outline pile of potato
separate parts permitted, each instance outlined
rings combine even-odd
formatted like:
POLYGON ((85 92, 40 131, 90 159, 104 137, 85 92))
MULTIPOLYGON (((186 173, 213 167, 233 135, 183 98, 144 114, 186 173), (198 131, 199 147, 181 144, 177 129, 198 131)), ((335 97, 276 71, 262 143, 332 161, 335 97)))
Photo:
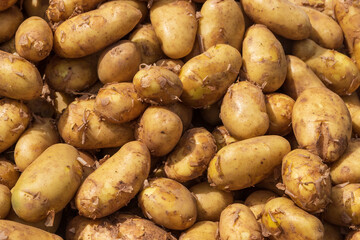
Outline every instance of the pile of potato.
POLYGON ((356 0, 204 0, 114 0, 0 0, 0 240, 127 240, 132 239, 155 240, 323 240, 360 240, 360 139, 360 101, 357 91, 360 85, 360 2, 356 0))

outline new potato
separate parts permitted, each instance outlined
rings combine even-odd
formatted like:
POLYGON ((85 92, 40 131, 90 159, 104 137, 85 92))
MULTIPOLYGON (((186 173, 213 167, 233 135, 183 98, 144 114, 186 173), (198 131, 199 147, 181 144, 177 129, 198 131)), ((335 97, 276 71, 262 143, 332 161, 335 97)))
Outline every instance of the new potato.
POLYGON ((16 169, 16 165, 5 158, 0 158, 0 184, 7 186, 10 189, 15 185, 20 175, 20 174, 16 169))
POLYGON ((4 185, 0 184, 0 219, 4 219, 8 214, 10 210, 11 206, 11 193, 8 187, 4 185))
MULTIPOLYGON (((24 17, 22 13, 17 6, 13 6, 4 11, 0 10, 0 20, 1 18, 0 25, 0 43, 5 42, 11 39, 14 35, 15 34, 18 27, 21 23, 23 21, 24 17)), ((4 1, 1 1, 0 4, 1 5, 4 1)))
POLYGON ((356 91, 349 95, 342 96, 342 100, 343 100, 346 106, 350 113, 352 122, 352 129, 355 134, 360 135, 360 102, 359 97, 357 92, 356 91))
POLYGON ((275 193, 271 191, 265 190, 257 190, 249 195, 246 199, 244 203, 245 205, 249 207, 258 222, 261 222, 261 218, 264 211, 265 205, 268 201, 274 198, 278 197, 279 196, 275 193))
POLYGON ((212 134, 214 137, 216 143, 217 149, 217 151, 226 146, 239 140, 237 140, 237 139, 230 135, 230 134, 227 129, 223 126, 218 126, 220 127, 216 127, 213 131, 212 134))
POLYGON ((217 222, 207 221, 200 221, 196 223, 190 228, 181 234, 179 240, 196 240, 200 239, 205 240, 215 240, 219 239, 218 223, 217 222))

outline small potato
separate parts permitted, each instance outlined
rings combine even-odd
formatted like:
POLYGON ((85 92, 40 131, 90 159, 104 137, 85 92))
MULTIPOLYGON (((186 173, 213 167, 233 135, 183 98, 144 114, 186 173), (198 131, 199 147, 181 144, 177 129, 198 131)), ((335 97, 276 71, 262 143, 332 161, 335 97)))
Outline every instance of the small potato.
POLYGON ((160 40, 162 50, 169 58, 176 59, 184 57, 190 53, 193 47, 195 40, 198 24, 196 18, 195 5, 188 1, 184 0, 160 0, 154 2, 150 10, 150 19, 156 34, 160 40))
POLYGON ((269 117, 266 111, 265 97, 260 88, 246 81, 242 81, 234 84, 228 89, 226 94, 223 99, 221 107, 220 117, 225 127, 234 138, 241 140, 263 135, 266 133, 269 127, 269 117))
POLYGON ((256 220, 254 215, 250 209, 246 206, 238 203, 234 203, 225 208, 222 212, 220 217, 219 226, 220 238, 230 240, 244 240, 248 239, 261 240, 263 239, 260 227, 256 220))
POLYGON ((146 1, 138 0, 111 0, 108 2, 102 3, 99 7, 99 9, 106 7, 111 5, 122 4, 122 2, 126 3, 136 8, 141 11, 142 16, 139 22, 141 23, 142 22, 148 17, 148 12, 147 3, 146 1))
POLYGON ((257 190, 248 196, 245 201, 244 204, 250 208, 256 219, 256 220, 261 222, 261 219, 265 206, 266 203, 273 198, 275 198, 279 196, 275 193, 271 191, 265 190, 257 190))
POLYGON ((224 190, 240 190, 254 185, 263 180, 273 172, 275 167, 281 164, 282 159, 286 154, 290 152, 290 144, 285 138, 274 135, 267 136, 255 137, 253 138, 236 142, 222 148, 211 161, 208 168, 208 181, 216 188, 224 190))
POLYGON ((200 110, 201 115, 202 119, 211 125, 214 126, 221 124, 220 114, 220 110, 222 101, 221 100, 205 108, 201 109, 200 110))
POLYGON ((13 54, 16 53, 15 40, 15 36, 13 37, 9 40, 1 44, 0 45, 0 50, 6 52, 13 54))
POLYGON ((8 214, 11 208, 11 193, 8 187, 4 185, 0 184, 0 219, 4 219, 8 214))
POLYGON ((328 162, 336 161, 345 151, 351 138, 352 128, 351 118, 350 114, 341 98, 336 94, 326 88, 312 88, 306 90, 299 96, 294 105, 292 116, 292 127, 297 141, 302 149, 305 149, 321 157, 323 161, 328 162))
POLYGON ((145 144, 135 141, 126 144, 117 152, 91 174, 86 179, 79 189, 75 199, 76 205, 80 215, 93 219, 103 217, 111 214, 123 207, 127 205, 130 201, 139 191, 150 172, 150 154, 145 144))
POLYGON ((132 123, 116 124, 103 121, 94 112, 95 99, 87 99, 83 100, 76 100, 70 104, 60 117, 58 124, 58 129, 61 136, 65 142, 76 147, 84 149, 95 149, 102 148, 119 147, 134 139, 134 136, 132 123))
POLYGON ((299 7, 293 4, 286 0, 241 0, 245 13, 256 23, 263 24, 269 28, 273 32, 288 39, 295 40, 300 40, 305 39, 309 37, 311 32, 311 24, 309 19, 306 13, 299 7))
POLYGON ((299 41, 294 43, 292 51, 293 55, 297 56, 307 64, 328 88, 339 95, 348 95, 355 91, 360 86, 360 72, 356 65, 348 56, 336 51, 323 48, 310 39, 299 41))
POLYGON ((15 39, 15 44, 17 53, 22 57, 30 61, 34 62, 38 62, 46 58, 50 53, 52 49, 53 45, 53 33, 50 27, 46 21, 39 17, 35 16, 26 19, 19 27, 16 32, 15 39))
POLYGON ((157 66, 165 68, 172 71, 173 72, 177 74, 179 74, 183 65, 184 65, 183 61, 179 60, 180 59, 175 60, 171 59, 160 59, 154 64, 157 66))
POLYGON ((149 103, 162 104, 169 104, 177 102, 179 98, 183 91, 183 85, 179 78, 177 74, 163 67, 153 66, 149 66, 144 68, 137 72, 133 79, 133 83, 138 94, 142 100, 149 103))
POLYGON ((169 105, 166 106, 167 109, 177 114, 180 118, 182 122, 183 126, 183 131, 187 130, 190 126, 192 119, 193 113, 193 109, 179 102, 176 102, 176 103, 169 105))
POLYGON ((358 229, 357 231, 353 231, 351 232, 347 235, 345 240, 359 240, 360 238, 360 232, 358 229))
POLYGON ((247 30, 242 47, 243 61, 243 71, 247 80, 256 84, 261 87, 264 92, 273 92, 280 88, 285 81, 287 69, 287 63, 283 47, 270 30, 265 25, 257 24, 252 26, 247 30))
POLYGON ((309 212, 315 213, 322 212, 330 201, 331 191, 331 187, 330 170, 328 166, 322 162, 322 159, 316 155, 309 152, 309 151, 301 149, 296 149, 287 154, 282 161, 282 179, 286 189, 285 193, 290 196, 296 205, 309 212))
POLYGON ((241 8, 238 3, 233 0, 227 0, 221 1, 213 0, 209 0, 204 3, 202 7, 200 12, 201 16, 199 20, 198 34, 202 37, 203 50, 207 50, 211 47, 217 44, 228 44, 232 46, 240 51, 245 29, 245 25, 244 18, 241 8))
MULTIPOLYGON (((333 225, 326 222, 323 222, 324 230, 324 238, 322 239, 331 240, 344 240, 343 235, 341 233, 340 227, 338 226, 333 225)), ((354 240, 356 239, 351 239, 354 240)), ((358 239, 360 240, 360 238, 358 239)))
POLYGON ((196 223, 190 228, 181 234, 179 240, 200 240, 198 239, 207 240, 217 240, 220 238, 218 228, 218 224, 217 222, 207 221, 201 221, 196 223))
POLYGON ((235 81, 240 69, 242 63, 241 56, 238 50, 226 44, 219 44, 210 48, 205 52, 191 59, 183 66, 179 75, 181 81, 182 81, 184 90, 181 99, 185 104, 195 108, 203 108, 211 105, 218 101, 225 93, 228 87, 235 81))
POLYGON ((217 148, 217 152, 218 151, 222 148, 230 144, 238 141, 237 139, 230 135, 230 134, 227 129, 223 126, 218 126, 220 127, 216 127, 213 131, 212 134, 214 137, 216 144, 217 148))
POLYGON ((152 156, 156 156, 158 157, 167 155, 176 145, 180 139, 182 134, 183 128, 182 122, 179 116, 175 113, 168 109, 163 107, 152 106, 147 108, 140 119, 138 128, 135 131, 135 135, 138 140, 146 144, 149 149, 152 156), (156 120, 157 124, 153 124, 156 120))
POLYGON ((143 191, 139 194, 138 203, 142 210, 144 215, 153 221, 157 224, 173 230, 184 230, 190 227, 195 223, 197 216, 196 201, 188 189, 179 183, 173 180, 165 178, 158 178, 150 181, 149 186, 145 187, 143 191))
POLYGON ((189 189, 195 198, 197 205, 197 221, 219 221, 221 212, 229 205, 234 202, 233 195, 231 192, 227 192, 211 187, 208 182, 203 182, 193 186, 189 189))
POLYGON ((324 235, 324 229, 323 225, 319 219, 303 210, 295 206, 295 204, 289 199, 282 197, 278 197, 280 198, 275 198, 267 202, 265 206, 264 213, 262 216, 262 226, 264 227, 263 232, 266 233, 265 236, 271 236, 271 239, 281 240, 300 239, 322 240, 324 235))
POLYGON ((4 158, 0 158, 0 184, 7 186, 10 190, 15 185, 20 175, 20 174, 17 170, 16 165, 4 158))
POLYGON ((0 11, 3 11, 9 8, 14 5, 17 1, 18 0, 2 0, 0 3, 0 11))
POLYGON ((350 113, 352 122, 352 128, 353 132, 357 135, 360 135, 360 101, 358 95, 359 94, 355 91, 350 95, 346 95, 341 97, 350 113))
POLYGON ((127 40, 123 40, 109 47, 103 51, 99 59, 98 66, 97 65, 99 79, 103 84, 114 82, 127 82, 132 81, 134 75, 138 72, 139 66, 141 63, 141 53, 136 44, 132 42, 127 40))
MULTIPOLYGON (((13 6, 3 11, 0 10, 0 17, 1 21, 0 22, 0 43, 8 41, 15 35, 17 29, 23 20, 24 18, 22 13, 17 6, 13 6)), ((4 1, 1 1, 0 4, 1 5, 4 1)))
POLYGON ((24 9, 28 16, 37 16, 42 18, 46 20, 46 11, 49 5, 49 0, 24 0, 23 5, 24 9))
POLYGON ((95 100, 94 111, 97 115, 103 118, 107 121, 113 123, 123 123, 128 122, 136 118, 145 110, 146 104, 140 101, 138 94, 136 93, 134 85, 131 83, 127 83, 118 83, 108 84, 101 88, 98 93, 95 100))
POLYGON ((288 0, 291 2, 299 6, 309 7, 325 14, 334 19, 335 19, 334 7, 335 1, 336 0, 288 0))
POLYGON ((69 58, 78 58, 92 54, 117 41, 130 32, 140 20, 142 15, 139 10, 125 2, 120 2, 117 4, 112 4, 106 7, 87 12, 76 16, 63 22, 56 30, 54 36, 54 50, 60 57, 69 58))

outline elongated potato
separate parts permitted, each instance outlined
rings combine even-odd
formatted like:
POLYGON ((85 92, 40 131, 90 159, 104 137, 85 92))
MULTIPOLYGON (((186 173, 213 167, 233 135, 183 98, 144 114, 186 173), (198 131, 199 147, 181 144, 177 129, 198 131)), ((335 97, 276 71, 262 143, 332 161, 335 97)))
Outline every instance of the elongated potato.
POLYGON ((128 142, 134 139, 133 127, 131 123, 115 124, 103 121, 94 112, 95 99, 87 99, 83 100, 76 100, 70 104, 60 117, 58 124, 58 129, 61 136, 68 144, 84 149, 95 149, 102 148, 119 147, 128 142))
POLYGON ((360 135, 360 101, 357 93, 356 91, 349 95, 342 96, 342 100, 344 101, 346 106, 350 113, 352 122, 352 129, 355 134, 360 135))
POLYGON ((286 0, 242 0, 242 4, 245 12, 254 22, 266 25, 271 31, 279 35, 292 40, 300 40, 305 39, 309 37, 311 32, 311 24, 309 19, 306 13, 299 7, 293 4, 286 0))
POLYGON ((295 240, 299 239, 303 239, 322 240, 324 235, 324 229, 323 225, 319 219, 303 210, 295 206, 295 204, 289 199, 282 197, 271 200, 267 202, 265 206, 264 213, 262 216, 262 224, 265 229, 262 229, 266 236, 271 236, 271 239, 282 240, 287 240, 291 239, 295 240))
POLYGON ((1 0, 0 7, 0 11, 3 11, 14 5, 17 1, 18 0, 3 0, 2 2, 1 0))
POLYGON ((293 108, 292 119, 292 127, 297 141, 301 148, 305 149, 321 157, 323 161, 328 162, 336 161, 345 151, 351 138, 352 128, 351 117, 349 112, 341 98, 336 94, 326 88, 313 88, 305 90, 298 98, 293 108))
POLYGON ((287 62, 283 48, 281 44, 270 30, 265 25, 257 24, 252 26, 247 30, 242 47, 243 61, 243 71, 247 80, 256 84, 262 88, 264 92, 273 92, 280 88, 285 81, 287 69, 287 62))
POLYGON ((265 205, 267 202, 273 198, 275 198, 279 195, 271 191, 265 190, 257 190, 249 195, 246 199, 244 203, 245 205, 249 207, 258 222, 261 222, 261 218, 264 211, 265 205))
POLYGON ((221 107, 220 117, 225 127, 229 132, 233 136, 237 139, 241 140, 263 135, 266 133, 269 127, 269 117, 266 111, 265 98, 260 88, 246 81, 242 81, 234 84, 228 89, 226 94, 223 99, 221 107))
POLYGON ((216 127, 213 131, 212 134, 214 137, 216 143, 217 149, 217 151, 226 146, 239 140, 237 140, 237 139, 230 135, 230 134, 227 129, 223 126, 218 126, 220 127, 216 127))
POLYGON ((142 15, 140 11, 134 7, 124 2, 113 5, 113 4, 103 8, 87 12, 67 20, 56 29, 54 36, 54 50, 60 57, 69 58, 78 58, 92 54, 113 43, 120 39, 132 30, 140 20, 142 15))
POLYGON ((190 228, 181 234, 179 240, 196 240, 200 239, 205 240, 216 240, 220 238, 218 228, 218 224, 217 222, 207 221, 201 221, 196 223, 190 228))
MULTIPOLYGON (((0 25, 0 43, 8 41, 14 36, 18 27, 24 19, 23 15, 17 6, 13 6, 7 9, 8 10, 2 11, 0 9, 0 20, 1 18, 0 25)), ((4 2, 2 0, 0 4, 4 2)))
POLYGON ((234 48, 229 45, 219 44, 210 48, 205 52, 191 59, 183 66, 179 75, 180 79, 182 82, 184 91, 181 97, 181 99, 185 104, 195 108, 203 108, 215 103, 224 95, 228 87, 235 81, 240 69, 242 62, 240 53, 234 48))
POLYGON ((49 5, 49 1, 47 0, 24 0, 23 5, 24 9, 28 16, 36 16, 46 19, 46 11, 49 5))
POLYGON ((11 193, 8 187, 4 185, 0 184, 0 219, 4 219, 8 214, 10 210, 11 206, 11 193))
POLYGON ((329 89, 340 95, 346 95, 355 91, 360 86, 360 72, 355 63, 347 56, 339 52, 323 48, 310 39, 299 41, 300 42, 295 42, 293 46, 292 53, 306 63, 314 72, 329 89))
POLYGON ((273 172, 275 167, 280 164, 283 157, 290 152, 290 144, 285 138, 273 135, 257 137, 233 143, 222 148, 211 161, 208 168, 208 180, 212 185, 219 189, 226 190, 240 190, 255 185, 264 179, 273 172))
POLYGON ((9 161, 5 158, 0 158, 0 184, 7 186, 10 189, 15 185, 20 175, 20 174, 16 169, 16 165, 9 161))

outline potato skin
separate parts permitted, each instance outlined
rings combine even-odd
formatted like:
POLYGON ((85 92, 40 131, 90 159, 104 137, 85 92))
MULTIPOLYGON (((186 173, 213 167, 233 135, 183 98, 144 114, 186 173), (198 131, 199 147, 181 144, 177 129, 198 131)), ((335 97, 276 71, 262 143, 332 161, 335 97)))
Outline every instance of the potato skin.
POLYGON ((181 234, 179 240, 196 240, 200 239, 205 240, 215 240, 219 239, 218 223, 217 222, 207 221, 201 221, 196 223, 190 228, 181 234))
POLYGON ((9 161, 4 158, 0 158, 0 184, 7 186, 10 189, 15 185, 20 175, 20 173, 15 169, 16 165, 9 161))
POLYGON ((141 11, 142 16, 139 22, 142 23, 148 16, 148 12, 147 3, 146 1, 136 0, 112 0, 101 4, 98 8, 103 8, 108 6, 113 5, 119 4, 126 3, 136 8, 141 11))
POLYGON ((0 11, 3 11, 9 8, 14 5, 17 1, 18 0, 3 0, 2 2, 1 0, 0 7, 0 11))
POLYGON ((87 178, 81 186, 75 199, 76 205, 80 215, 93 219, 103 217, 111 214, 128 204, 131 199, 138 193, 150 171, 150 153, 145 144, 137 141, 133 141, 126 144, 117 152, 91 174, 87 178))
POLYGON ((176 181, 166 178, 158 178, 150 181, 149 186, 145 187, 139 195, 138 202, 142 210, 144 215, 153 221, 157 224, 173 230, 184 230, 190 227, 195 223, 197 216, 196 201, 188 189, 176 181))
POLYGON ((28 16, 36 16, 46 19, 46 11, 49 5, 49 1, 47 0, 24 0, 23 5, 24 9, 28 16))
POLYGON ((351 232, 347 235, 345 240, 356 240, 360 239, 360 231, 353 231, 351 232))
POLYGON ((265 98, 260 88, 246 81, 242 81, 234 84, 228 89, 225 95, 221 106, 220 117, 225 127, 234 138, 241 140, 263 135, 266 133, 269 127, 269 117, 266 111, 265 98))
POLYGON ((254 215, 257 221, 261 223, 261 219, 264 209, 265 205, 269 200, 278 196, 277 194, 271 191, 265 190, 257 190, 249 195, 246 199, 244 203, 247 207, 249 207, 252 212, 254 215))
POLYGON ((169 105, 166 106, 167 109, 173 112, 179 116, 182 122, 183 126, 183 131, 187 130, 189 127, 192 121, 193 113, 193 109, 190 107, 183 104, 179 102, 176 102, 176 103, 169 105))
POLYGON ((10 210, 11 206, 11 193, 8 187, 4 185, 0 184, 0 219, 4 219, 8 214, 10 210))
POLYGON ((181 60, 179 59, 173 60, 175 59, 161 59, 157 61, 156 61, 155 65, 158 66, 163 67, 177 74, 179 74, 181 70, 181 68, 184 64, 185 63, 181 60))
POLYGON ((360 135, 360 101, 358 95, 358 94, 356 91, 352 93, 353 94, 343 96, 341 97, 350 113, 352 122, 352 129, 355 134, 360 135))
POLYGON ((226 146, 239 140, 237 140, 237 139, 230 135, 230 134, 227 129, 223 126, 218 126, 220 127, 216 127, 213 131, 212 134, 214 137, 216 143, 217 149, 217 151, 226 146))
POLYGON ((299 6, 302 6, 311 8, 323 13, 334 19, 335 19, 334 7, 335 1, 336 0, 288 0, 291 2, 299 6))
POLYGON ((283 156, 290 152, 290 144, 285 138, 274 135, 267 136, 262 136, 236 142, 222 148, 211 161, 208 168, 208 180, 212 185, 219 189, 226 190, 240 190, 257 184, 271 174, 276 166, 280 164, 283 156))
POLYGON ((336 161, 345 151, 351 138, 352 126, 350 114, 341 98, 336 94, 326 88, 311 88, 303 92, 296 101, 293 108, 292 119, 293 132, 294 132, 296 139, 302 149, 305 149, 321 157, 323 161, 328 162, 336 161))
MULTIPOLYGON (((1 17, 0 25, 0 43, 8 41, 14 36, 19 25, 20 25, 24 18, 22 13, 17 6, 11 6, 11 7, 4 11, 0 10, 0 19, 1 17)), ((0 4, 4 2, 2 0, 0 4)))

